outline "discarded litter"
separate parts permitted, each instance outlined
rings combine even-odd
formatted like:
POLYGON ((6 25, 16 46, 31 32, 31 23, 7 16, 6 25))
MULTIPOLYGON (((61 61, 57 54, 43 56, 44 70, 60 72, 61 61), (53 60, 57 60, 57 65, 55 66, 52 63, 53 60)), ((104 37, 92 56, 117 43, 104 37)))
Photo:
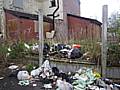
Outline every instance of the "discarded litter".
POLYGON ((37 85, 38 84, 33 84, 33 87, 36 87, 37 85))
POLYGON ((12 65, 8 67, 9 69, 14 70, 12 69, 17 69, 19 67, 16 65, 12 65))
POLYGON ((0 77, 0 80, 4 79, 4 77, 0 77))
POLYGON ((44 84, 44 87, 48 89, 51 89, 52 88, 51 84, 44 84))
POLYGON ((28 80, 30 76, 29 75, 28 71, 19 71, 17 75, 18 80, 28 80))
POLYGON ((18 84, 22 86, 26 86, 29 85, 29 80, 22 80, 21 82, 20 80, 18 84))

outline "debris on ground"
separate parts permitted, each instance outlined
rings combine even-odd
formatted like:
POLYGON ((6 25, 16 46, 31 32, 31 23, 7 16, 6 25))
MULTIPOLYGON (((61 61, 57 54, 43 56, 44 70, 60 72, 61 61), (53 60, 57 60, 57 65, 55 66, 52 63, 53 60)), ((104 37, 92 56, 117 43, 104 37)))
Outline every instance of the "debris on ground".
POLYGON ((18 66, 16 65, 12 65, 8 67, 9 69, 13 70, 18 68, 18 66))
POLYGON ((0 80, 4 79, 4 77, 0 77, 0 80))
POLYGON ((29 73, 27 72, 29 71, 27 71, 23 70, 25 71, 19 71, 17 75, 18 80, 28 80, 30 77, 29 73))
POLYGON ((29 80, 21 80, 21 82, 20 80, 18 84, 22 86, 26 86, 29 85, 29 80))
MULTIPOLYGON (((51 67, 49 61, 50 60, 45 60, 43 64, 39 67, 35 69, 34 69, 30 72, 28 72, 25 68, 25 67, 21 69, 17 69, 20 67, 14 68, 12 67, 13 70, 11 70, 13 77, 8 77, 11 78, 16 78, 17 80, 17 85, 21 86, 22 87, 26 86, 27 87, 32 86, 33 88, 35 87, 39 87, 43 89, 47 89, 64 90, 119 90, 120 86, 120 85, 112 82, 112 80, 106 78, 102 78, 100 74, 95 69, 84 67, 82 67, 78 70, 74 72, 63 72, 56 67, 51 67)), ((4 80, 4 77, 0 79, 4 80)), ((9 82, 11 82, 10 80, 9 82)), ((14 83, 13 81, 12 83, 14 83)))

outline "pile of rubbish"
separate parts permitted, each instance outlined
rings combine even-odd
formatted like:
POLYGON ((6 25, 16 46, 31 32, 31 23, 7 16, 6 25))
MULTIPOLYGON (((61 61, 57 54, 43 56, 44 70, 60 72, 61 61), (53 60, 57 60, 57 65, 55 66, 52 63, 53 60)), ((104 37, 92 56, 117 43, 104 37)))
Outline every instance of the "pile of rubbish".
MULTIPOLYGON (((43 55, 46 56, 53 56, 59 58, 57 57, 62 58, 74 59, 83 57, 88 54, 88 52, 84 54, 84 53, 81 52, 81 46, 78 44, 69 45, 65 44, 54 44, 51 46, 50 46, 46 43, 44 43, 43 55)), ((36 52, 38 52, 38 46, 39 48, 38 44, 34 44, 36 45, 31 46, 32 50, 36 52)))
MULTIPOLYGON (((80 50, 81 46, 77 44, 73 44, 72 46, 65 44, 54 44, 51 46, 50 46, 46 43, 44 43, 43 55, 46 56, 46 55, 55 56, 63 58, 71 58, 72 59, 79 58, 83 55, 80 50)), ((25 46, 31 48, 33 52, 38 52, 39 45, 37 43, 31 46, 28 46, 26 43, 25 46)))
MULTIPOLYGON (((90 59, 90 55, 88 55, 89 53, 87 52, 85 53, 81 51, 81 45, 77 44, 70 45, 64 44, 55 44, 51 45, 51 46, 46 43, 44 43, 43 54, 43 55, 45 58, 49 56, 49 57, 60 58, 74 59, 81 58, 86 60, 90 59)), ((19 54, 21 50, 22 53, 28 54, 27 52, 31 51, 29 52, 33 55, 37 55, 39 54, 38 49, 39 51, 39 47, 38 43, 32 44, 34 45, 29 45, 25 43, 20 44, 22 43, 19 44, 21 45, 17 44, 13 44, 10 48, 9 46, 7 56, 14 57, 12 56, 16 57, 15 51, 19 49, 17 48, 21 49, 18 52, 19 54), (14 54, 13 56, 14 52, 15 54, 15 56, 14 54)), ((18 55, 19 57, 20 55, 18 54, 18 55)))
POLYGON ((35 69, 30 72, 24 69, 18 69, 18 66, 14 65, 10 66, 9 69, 11 69, 12 73, 11 71, 10 77, 15 77, 19 80, 18 84, 21 86, 30 86, 28 85, 32 84, 32 86, 36 86, 39 84, 35 83, 39 81, 42 82, 43 86, 40 87, 48 89, 53 89, 53 88, 57 90, 118 90, 120 89, 120 85, 118 84, 113 83, 112 80, 106 78, 102 78, 100 74, 91 68, 89 68, 83 67, 78 70, 75 72, 64 72, 60 70, 56 67, 50 67, 50 65, 49 60, 46 60, 41 66, 41 67, 35 69))
POLYGON ((83 54, 81 51, 81 46, 77 44, 73 44, 71 47, 71 45, 61 44, 55 44, 51 46, 50 49, 50 53, 48 53, 52 56, 56 56, 62 58, 74 59, 79 58, 84 55, 83 54))
POLYGON ((74 78, 74 82, 72 83, 74 88, 74 90, 114 90, 112 89, 117 88, 115 85, 116 84, 113 84, 111 80, 104 78, 105 79, 101 78, 101 75, 93 70, 89 68, 82 68, 78 70, 73 77, 74 78))

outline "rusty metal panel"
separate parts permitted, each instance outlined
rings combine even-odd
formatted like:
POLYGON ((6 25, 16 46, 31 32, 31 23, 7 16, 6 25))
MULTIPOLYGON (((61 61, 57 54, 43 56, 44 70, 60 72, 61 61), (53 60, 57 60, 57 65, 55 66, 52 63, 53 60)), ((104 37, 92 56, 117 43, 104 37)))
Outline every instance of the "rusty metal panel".
POLYGON ((34 21, 32 20, 20 18, 16 17, 13 15, 6 12, 6 20, 7 34, 8 38, 12 40, 12 39, 23 40, 27 40, 28 41, 32 39, 33 37, 34 39, 34 35, 33 34, 35 30, 34 29, 34 21))
MULTIPOLYGON (((6 11, 5 13, 6 17, 6 27, 7 31, 6 29, 7 37, 8 39, 12 40, 16 40, 29 41, 34 39, 38 39, 38 21, 36 20, 34 20, 26 18, 21 18, 18 16, 16 16, 6 11)), ((44 22, 44 36, 46 31, 50 31, 52 29, 51 25, 52 26, 50 22, 44 22)))
POLYGON ((7 38, 11 39, 15 39, 18 40, 18 32, 17 31, 18 19, 14 16, 8 13, 5 13, 6 17, 6 27, 7 31, 6 29, 7 37, 7 38))
POLYGON ((88 20, 84 18, 79 18, 72 16, 67 16, 68 18, 68 36, 69 40, 73 39, 73 40, 88 39, 92 39, 90 40, 96 39, 100 39, 101 33, 101 25, 100 25, 97 23, 93 22, 93 21, 88 19, 88 20))

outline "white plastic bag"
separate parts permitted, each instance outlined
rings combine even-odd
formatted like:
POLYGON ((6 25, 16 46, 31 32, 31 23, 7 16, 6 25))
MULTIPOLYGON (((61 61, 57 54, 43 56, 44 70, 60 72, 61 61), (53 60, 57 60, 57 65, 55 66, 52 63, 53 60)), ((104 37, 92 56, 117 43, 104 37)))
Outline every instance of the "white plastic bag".
POLYGON ((41 67, 34 70, 32 70, 30 75, 33 76, 38 76, 42 70, 41 68, 41 67))
POLYGON ((14 70, 12 69, 17 69, 19 67, 16 65, 12 65, 8 67, 9 69, 14 70))
POLYGON ((69 83, 65 81, 59 80, 57 80, 57 84, 58 88, 55 90, 73 90, 73 86, 69 83))
POLYGON ((51 70, 50 65, 50 64, 48 60, 45 60, 45 61, 42 65, 41 67, 43 67, 49 70, 50 68, 51 70))
POLYGON ((29 75, 28 71, 19 71, 17 75, 18 80, 25 80, 29 79, 29 75))

